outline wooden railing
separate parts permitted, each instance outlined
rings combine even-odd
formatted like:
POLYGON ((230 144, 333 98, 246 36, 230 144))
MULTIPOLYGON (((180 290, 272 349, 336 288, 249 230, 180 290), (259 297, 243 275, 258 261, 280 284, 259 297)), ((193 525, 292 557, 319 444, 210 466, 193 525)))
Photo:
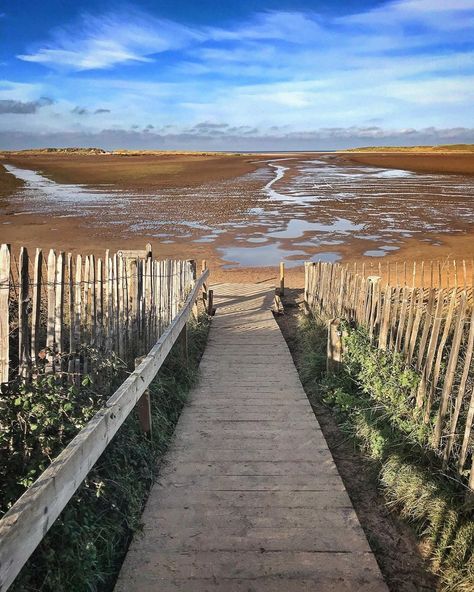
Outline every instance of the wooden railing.
MULTIPOLYGON (((395 353, 402 357, 407 366, 419 373, 420 379, 419 385, 412 398, 414 417, 428 427, 426 445, 442 458, 444 467, 452 466, 460 475, 466 475, 470 488, 474 490, 474 461, 472 431, 474 419, 474 374, 473 361, 474 339, 474 312, 472 287, 430 288, 382 285, 379 276, 365 276, 354 273, 344 265, 321 263, 305 263, 305 278, 304 299, 308 309, 328 320, 345 320, 356 326, 364 326, 372 344, 382 350, 395 353)), ((337 337, 338 331, 329 331, 337 337)))
POLYGON ((193 281, 194 285, 181 306, 177 310, 170 323, 138 366, 108 400, 105 406, 95 415, 3 517, 0 521, 0 591, 5 592, 35 549, 66 505, 125 420, 144 394, 147 388, 156 375, 178 337, 186 332, 186 325, 190 315, 196 312, 196 304, 201 290, 206 294, 205 282, 209 274, 209 269, 203 269, 201 276, 193 281))

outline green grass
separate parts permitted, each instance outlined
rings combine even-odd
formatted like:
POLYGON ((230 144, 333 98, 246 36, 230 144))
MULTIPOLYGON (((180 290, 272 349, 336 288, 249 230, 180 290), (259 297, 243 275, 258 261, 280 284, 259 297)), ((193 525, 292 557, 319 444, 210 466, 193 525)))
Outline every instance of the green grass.
POLYGON ((159 373, 150 386, 153 422, 153 434, 151 439, 146 438, 140 429, 136 413, 132 412, 88 476, 25 566, 11 589, 15 592, 83 592, 112 590, 117 574, 133 533, 140 529, 143 506, 159 470, 159 462, 167 448, 188 393, 196 380, 199 360, 207 338, 208 321, 191 324, 189 331, 189 364, 185 364, 178 346, 173 349, 159 373))
POLYGON ((301 317, 298 331, 299 369, 302 381, 309 396, 330 407, 342 431, 354 441, 378 474, 378 485, 386 500, 407 522, 411 523, 420 538, 429 545, 432 570, 440 576, 444 590, 466 592, 474 589, 474 500, 466 497, 466 487, 443 471, 439 460, 425 444, 428 427, 413 414, 411 400, 419 378, 413 371, 405 369, 401 359, 373 348, 362 331, 347 328, 348 334, 344 340, 345 350, 342 370, 338 375, 327 376, 325 371, 327 333, 323 323, 312 317, 301 317))
POLYGON ((410 146, 371 146, 354 148, 343 150, 345 152, 474 152, 474 144, 448 144, 446 145, 432 145, 410 146))

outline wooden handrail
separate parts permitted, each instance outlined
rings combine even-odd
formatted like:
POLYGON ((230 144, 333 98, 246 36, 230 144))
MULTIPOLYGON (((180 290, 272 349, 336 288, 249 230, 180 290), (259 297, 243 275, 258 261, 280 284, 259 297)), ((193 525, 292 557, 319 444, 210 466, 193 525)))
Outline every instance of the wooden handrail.
POLYGON ((197 280, 183 307, 163 334, 141 363, 108 400, 105 405, 84 427, 40 476, 18 500, 0 521, 0 592, 5 592, 10 586, 21 569, 80 485, 158 372, 190 316, 198 293, 210 273, 207 268, 197 280))

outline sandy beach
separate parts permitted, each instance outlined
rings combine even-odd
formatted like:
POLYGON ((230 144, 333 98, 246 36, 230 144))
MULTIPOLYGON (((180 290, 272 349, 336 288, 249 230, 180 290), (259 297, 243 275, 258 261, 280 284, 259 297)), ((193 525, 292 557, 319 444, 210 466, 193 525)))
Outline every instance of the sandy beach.
POLYGON ((367 268, 375 270, 389 262, 474 258, 473 223, 473 187, 474 155, 338 154, 331 153, 279 154, 163 154, 107 155, 29 154, 3 155, 0 176, 0 219, 1 241, 33 249, 37 247, 101 254, 105 249, 140 248, 150 241, 156 253, 164 257, 206 259, 212 270, 213 280, 248 281, 257 282, 276 278, 278 261, 286 263, 288 285, 301 287, 303 280, 302 265, 305 260, 316 260, 366 263, 367 268))

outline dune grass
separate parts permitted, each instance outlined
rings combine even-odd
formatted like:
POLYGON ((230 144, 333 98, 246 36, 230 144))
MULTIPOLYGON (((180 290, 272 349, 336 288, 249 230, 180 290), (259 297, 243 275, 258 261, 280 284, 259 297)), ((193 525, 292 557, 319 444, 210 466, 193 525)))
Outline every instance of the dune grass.
POLYGON ((388 365, 387 354, 372 347, 363 332, 352 330, 346 339, 343 369, 338 375, 330 376, 326 375, 326 328, 323 322, 315 318, 301 316, 298 334, 299 372, 310 399, 316 399, 330 407, 342 431, 349 436, 374 467, 378 485, 386 501, 401 517, 412 525, 418 536, 428 547, 432 572, 440 576, 443 592, 466 592, 474 589, 474 500, 459 481, 453 479, 444 472, 438 459, 430 450, 423 446, 424 436, 417 425, 409 420, 406 401, 419 378, 415 373, 400 366, 401 361, 393 358, 388 365))
POLYGON ((474 152, 474 144, 447 144, 445 145, 431 145, 409 146, 374 146, 360 147, 348 149, 338 152, 425 152, 431 152, 435 153, 440 152, 444 153, 459 152, 467 152, 471 153, 474 152))

